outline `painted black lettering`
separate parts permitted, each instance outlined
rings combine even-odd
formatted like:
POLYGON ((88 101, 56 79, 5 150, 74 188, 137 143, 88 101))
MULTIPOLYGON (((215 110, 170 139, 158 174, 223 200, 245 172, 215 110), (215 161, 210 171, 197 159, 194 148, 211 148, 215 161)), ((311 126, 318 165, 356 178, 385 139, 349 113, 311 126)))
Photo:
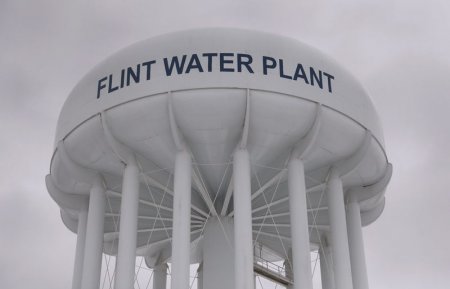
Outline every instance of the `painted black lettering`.
POLYGON ((119 89, 119 87, 117 86, 113 87, 112 80, 113 76, 111 73, 108 78, 108 93, 114 92, 115 91, 119 89))
POLYGON ((120 88, 123 88, 124 87, 125 77, 125 69, 122 69, 121 72, 120 84, 120 88))
POLYGON ((331 80, 335 79, 334 78, 334 76, 329 74, 325 72, 323 72, 323 76, 324 74, 326 78, 327 77, 328 90, 331 94, 332 92, 332 87, 331 80))
POLYGON ((216 53, 203 53, 202 55, 203 57, 207 57, 208 68, 208 72, 211 72, 212 70, 212 61, 213 57, 217 57, 219 55, 216 53))
POLYGON ((292 76, 291 76, 284 74, 284 67, 283 60, 281 59, 279 59, 279 73, 281 78, 290 79, 292 79, 292 76))
POLYGON ((101 98, 100 97, 100 93, 102 89, 106 88, 106 84, 103 83, 107 80, 107 77, 104 77, 98 81, 98 84, 97 99, 101 98))
POLYGON ((203 68, 202 67, 199 59, 196 53, 191 56, 191 58, 186 69, 186 75, 188 72, 189 74, 192 69, 196 69, 200 72, 203 72, 203 68))
POLYGON ((220 72, 234 72, 234 68, 226 67, 224 66, 227 64, 233 64, 233 60, 231 59, 226 59, 226 57, 233 57, 234 55, 234 53, 220 53, 219 58, 220 56, 220 72))
POLYGON ((139 83, 140 81, 140 65, 139 63, 136 67, 136 68, 135 72, 132 67, 128 67, 127 70, 126 80, 127 86, 129 86, 131 81, 131 77, 135 83, 139 83))
POLYGON ((308 79, 306 75, 303 67, 302 64, 297 64, 297 65, 293 78, 295 80, 299 79, 297 78, 302 78, 305 82, 306 84, 310 84, 309 83, 308 79))
POLYGON ((276 60, 274 58, 266 56, 263 56, 263 74, 266 75, 267 75, 268 69, 274 69, 276 66, 276 60))
POLYGON ((244 65, 248 72, 253 73, 255 73, 254 72, 250 65, 253 61, 252 56, 248 54, 237 54, 237 62, 238 72, 242 72, 242 65, 243 67, 244 65))
POLYGON ((318 76, 313 67, 310 67, 310 75, 311 85, 314 86, 316 81, 318 85, 321 89, 323 89, 322 71, 320 70, 319 69, 319 74, 318 76))
POLYGON ((183 55, 180 63, 177 56, 172 57, 170 64, 167 58, 164 58, 164 63, 166 74, 166 76, 171 76, 173 72, 174 67, 175 68, 178 74, 182 74, 184 66, 186 59, 187 55, 183 55))
POLYGON ((150 80, 151 78, 151 66, 157 62, 154 60, 151 61, 149 61, 142 63, 143 68, 144 67, 146 67, 146 80, 150 80))

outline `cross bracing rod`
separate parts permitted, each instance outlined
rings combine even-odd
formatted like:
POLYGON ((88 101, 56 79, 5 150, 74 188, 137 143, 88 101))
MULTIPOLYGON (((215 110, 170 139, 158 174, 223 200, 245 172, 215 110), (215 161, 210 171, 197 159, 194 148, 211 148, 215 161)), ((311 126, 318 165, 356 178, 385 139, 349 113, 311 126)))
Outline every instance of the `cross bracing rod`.
POLYGON ((209 214, 207 213, 203 210, 194 205, 191 204, 192 211, 193 210, 197 212, 203 216, 204 218, 201 219, 205 219, 209 217, 209 214))
MULTIPOLYGON (((138 216, 139 219, 147 220, 166 221, 171 222, 174 220, 171 218, 164 217, 146 216, 138 216)), ((106 213, 105 216, 114 218, 115 217, 120 217, 120 214, 114 213, 106 213)), ((191 218, 191 224, 203 224, 204 222, 205 221, 199 220, 192 220, 191 218)), ((191 217, 193 217, 192 214, 191 217)))
MULTIPOLYGON (((168 211, 173 212, 173 210, 172 208, 157 204, 153 203, 149 201, 141 200, 140 198, 139 203, 156 208, 162 209, 168 211)), ((116 192, 114 191, 108 190, 107 193, 107 195, 120 198, 122 197, 121 193, 116 192)), ((199 209, 197 210, 193 207, 195 206, 191 206, 192 210, 196 211, 207 217, 208 215, 207 213, 199 209)), ((206 218, 199 216, 195 215, 191 215, 192 218, 195 218, 201 220, 206 220, 206 218)))
POLYGON ((285 197, 271 203, 267 204, 264 205, 259 207, 252 210, 252 213, 254 213, 259 211, 273 206, 276 205, 289 201, 289 197, 285 197))
MULTIPOLYGON (((145 178, 144 181, 148 182, 148 185, 156 188, 160 189, 166 193, 171 197, 173 198, 174 196, 173 190, 165 186, 149 176, 143 173, 142 174, 143 178, 145 178)), ((191 205, 192 210, 193 210, 199 213, 203 216, 207 218, 209 216, 208 213, 196 206, 192 204, 191 205)))
POLYGON ((322 183, 315 185, 306 189, 306 192, 309 193, 319 190, 323 190, 326 186, 326 182, 322 182, 322 183))
MULTIPOLYGON (((289 197, 285 197, 273 202, 259 207, 252 210, 252 213, 254 213, 262 210, 273 206, 276 205, 289 201, 289 197)), ((310 212, 316 211, 325 210, 329 207, 325 206, 319 206, 321 207, 312 208, 308 208, 307 211, 310 212)))
POLYGON ((319 206, 321 207, 309 208, 306 210, 309 212, 311 212, 324 210, 328 209, 328 206, 319 206))
MULTIPOLYGON (((172 230, 172 227, 157 227, 159 228, 142 229, 138 230, 138 233, 143 233, 155 231, 162 231, 167 229, 168 230, 172 230)), ((196 228, 194 229, 201 228, 204 226, 200 225, 194 225, 196 226, 191 226, 191 228, 196 228)))
MULTIPOLYGON (((145 181, 148 181, 148 185, 162 190, 168 195, 173 198, 173 190, 170 190, 172 189, 166 187, 157 181, 145 174, 142 174, 143 177, 144 175, 145 181)), ((209 216, 208 213, 201 209, 195 205, 191 204, 192 211, 193 210, 197 212, 203 216, 207 218, 209 216)))
MULTIPOLYGON (((286 197, 273 202, 272 203, 261 206, 252 210, 252 213, 255 213, 259 211, 273 206, 285 202, 287 202, 290 198, 286 197)), ((173 210, 174 209, 168 207, 152 203, 152 202, 147 201, 143 200, 139 200, 139 203, 157 208, 159 207, 161 209, 172 212, 173 210)), ((114 197, 117 197, 121 198, 121 194, 117 192, 109 190, 108 190, 106 195, 110 195, 114 197)), ((308 211, 312 211, 323 210, 327 209, 326 205, 321 207, 308 209, 308 211)), ((195 218, 201 220, 205 220, 205 218, 198 216, 195 215, 191 215, 192 218, 195 218)), ((205 213, 207 217, 209 215, 205 213)), ((230 214, 231 217, 234 214, 230 214)))
MULTIPOLYGON (((270 219, 280 217, 285 217, 290 215, 289 211, 285 213, 273 214, 269 214, 258 216, 252 218, 253 221, 258 220, 270 219)), ((320 206, 320 207, 308 209, 308 212, 313 212, 323 210, 325 210, 329 207, 325 206, 320 206)))
MULTIPOLYGON (((202 198, 208 207, 208 208, 213 216, 217 216, 217 212, 215 208, 207 188, 203 181, 203 179, 201 176, 198 167, 196 172, 195 168, 192 172, 192 175, 194 183, 196 186, 202 198)), ((195 158, 192 156, 193 161, 195 162, 195 158)))
MULTIPOLYGON (((287 228, 291 227, 291 224, 287 224, 285 223, 281 224, 273 223, 253 223, 252 226, 257 227, 257 226, 268 227, 274 227, 287 228)), ((320 230, 329 230, 329 226, 325 225, 308 225, 309 228, 316 228, 320 230)))
POLYGON ((173 197, 173 190, 167 186, 162 184, 158 181, 148 175, 144 173, 140 173, 142 179, 143 178, 145 182, 147 182, 149 186, 160 189, 161 190, 166 193, 172 197, 173 197))
MULTIPOLYGON (((112 134, 106 120, 106 112, 102 112, 100 115, 101 120, 105 136, 109 145, 110 145, 114 152, 117 156, 123 163, 127 163, 127 161, 130 157, 130 155, 133 155, 133 150, 128 147, 125 144, 118 142, 112 134)), ((149 185, 161 189, 169 195, 173 197, 173 191, 166 186, 157 181, 146 174, 140 173, 141 178, 144 178, 144 181, 149 185)), ((191 208, 196 211, 200 214, 207 218, 210 215, 203 210, 191 204, 191 208)))
MULTIPOLYGON (((172 237, 167 237, 169 238, 166 238, 152 242, 149 243, 138 247, 137 248, 136 250, 139 252, 144 252, 147 247, 149 247, 162 244, 167 243, 172 241, 172 237)), ((190 232, 190 235, 194 235, 202 232, 202 229, 198 229, 190 232)), ((194 241, 192 243, 196 241, 194 239, 194 241)))
POLYGON ((207 218, 193 214, 192 213, 191 218, 203 221, 206 221, 207 219, 207 218))
MULTIPOLYGON (((139 199, 139 203, 142 204, 157 208, 172 212, 173 210, 174 209, 165 206, 156 204, 149 201, 144 201, 146 200, 139 199)), ((122 194, 114 191, 108 190, 107 193, 107 195, 111 195, 110 196, 122 198, 122 194)))
MULTIPOLYGON (((138 216, 139 219, 153 220, 168 221, 172 221, 172 218, 155 217, 153 216, 138 216)), ((120 214, 116 213, 106 213, 105 216, 108 217, 120 217, 120 214)))
POLYGON ((284 224, 270 223, 253 223, 252 226, 256 226, 269 227, 275 227, 286 228, 290 228, 291 226, 291 224, 283 223, 284 224))
POLYGON ((233 189, 233 177, 231 177, 226 193, 226 194, 223 205, 221 213, 221 216, 225 216, 228 209, 229 203, 232 195, 233 189))
MULTIPOLYGON (((289 201, 289 197, 285 197, 278 200, 268 204, 263 205, 252 210, 252 214, 279 204, 289 201)), ((261 216, 253 217, 252 219, 254 220, 267 218, 274 217, 288 216, 290 214, 288 213, 281 213, 279 214, 269 214, 261 216)), ((322 207, 314 208, 310 208, 309 207, 308 212, 318 211, 327 209, 327 207, 325 206, 320 206, 322 207)), ((235 214, 232 212, 228 215, 231 217, 235 214)))
POLYGON ((264 236, 272 237, 278 239, 278 240, 280 239, 286 241, 291 241, 291 238, 287 236, 281 235, 270 233, 268 233, 263 231, 253 230, 253 233, 258 234, 264 236))
POLYGON ((288 212, 285 213, 273 214, 262 215, 264 216, 253 217, 252 220, 256 220, 269 219, 279 217, 289 216, 291 214, 288 212))
MULTIPOLYGON (((277 183, 277 181, 280 177, 283 178, 285 173, 284 174, 282 173, 287 171, 283 170, 263 185, 256 192, 252 194, 252 200, 254 199, 254 195, 258 194, 259 195, 269 188, 277 183), (270 185, 266 184, 270 183, 270 185)), ((252 209, 252 213, 254 213, 261 210, 280 203, 288 201, 288 197, 284 197, 286 198, 283 198, 278 201, 273 202, 270 204, 264 205, 253 210, 252 209)), ((309 193, 325 188, 326 184, 325 182, 306 189, 306 193, 309 193)), ((321 207, 317 208, 311 208, 307 211, 323 210, 328 208, 324 206, 321 207)), ((234 211, 233 211, 228 214, 228 216, 232 217, 234 215, 234 211)))
MULTIPOLYGON (((155 228, 143 229, 139 229, 138 228, 137 233, 147 233, 165 231, 170 231, 174 228, 172 227, 159 227, 155 228)), ((119 232, 110 232, 104 234, 104 240, 107 241, 111 241, 115 239, 119 236, 119 232)), ((193 226, 190 227, 196 229, 204 227, 201 225, 195 225, 193 226)), ((191 234, 193 232, 192 230, 191 234)))
MULTIPOLYGON (((172 138, 174 141, 178 151, 184 151, 189 153, 191 159, 191 163, 196 162, 193 154, 187 143, 185 141, 183 135, 178 126, 173 108, 173 97, 171 92, 169 90, 168 95, 168 106, 169 122, 172 138)), ((191 173, 193 182, 203 200, 207 206, 209 210, 213 216, 217 216, 217 213, 207 188, 205 182, 204 184, 203 179, 199 170, 195 171, 193 166, 191 173)), ((203 215, 208 218, 210 214, 198 211, 203 215)))
POLYGON ((263 185, 256 191, 252 194, 252 201, 267 189, 272 186, 276 184, 278 180, 283 178, 287 175, 287 171, 286 170, 282 170, 274 176, 268 181, 263 185))

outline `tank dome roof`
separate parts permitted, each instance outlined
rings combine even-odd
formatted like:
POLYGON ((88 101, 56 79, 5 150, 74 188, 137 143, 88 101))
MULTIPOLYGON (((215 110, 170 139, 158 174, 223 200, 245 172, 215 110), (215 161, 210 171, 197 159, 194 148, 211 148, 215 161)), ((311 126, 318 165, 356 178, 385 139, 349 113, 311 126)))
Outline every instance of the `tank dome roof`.
POLYGON ((226 28, 209 28, 177 32, 156 37, 128 46, 108 58, 92 69, 77 85, 66 100, 59 118, 56 135, 56 143, 64 138, 76 127, 86 120, 103 111, 123 103, 150 95, 172 91, 207 88, 242 88, 276 92, 294 96, 322 104, 351 118, 369 130, 383 147, 383 137, 377 114, 368 95, 356 79, 334 61, 317 50, 296 40, 276 35, 256 31, 226 28))

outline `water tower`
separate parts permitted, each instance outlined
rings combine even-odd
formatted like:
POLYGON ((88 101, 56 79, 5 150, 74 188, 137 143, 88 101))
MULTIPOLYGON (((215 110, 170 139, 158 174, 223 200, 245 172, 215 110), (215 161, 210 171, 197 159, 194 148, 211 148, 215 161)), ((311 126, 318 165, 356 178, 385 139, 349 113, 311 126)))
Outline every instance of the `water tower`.
POLYGON ((166 285, 167 263, 171 263, 171 289, 188 289, 190 264, 199 262, 198 287, 206 289, 254 289, 254 273, 263 275, 289 288, 312 289, 310 252, 318 249, 320 254, 323 289, 366 289, 368 285, 361 228, 375 221, 384 210, 384 192, 393 172, 384 149, 382 129, 372 103, 364 89, 352 76, 332 60, 313 48, 291 39, 259 32, 234 29, 201 29, 163 35, 129 46, 100 63, 79 82, 67 99, 58 120, 54 152, 46 181, 49 193, 60 207, 62 220, 68 229, 78 234, 73 282, 73 289, 99 289, 102 253, 117 256, 114 289, 133 289, 136 256, 144 256, 147 265, 154 270, 154 289, 163 289, 166 285), (271 270, 266 264, 284 261, 283 270, 271 270))

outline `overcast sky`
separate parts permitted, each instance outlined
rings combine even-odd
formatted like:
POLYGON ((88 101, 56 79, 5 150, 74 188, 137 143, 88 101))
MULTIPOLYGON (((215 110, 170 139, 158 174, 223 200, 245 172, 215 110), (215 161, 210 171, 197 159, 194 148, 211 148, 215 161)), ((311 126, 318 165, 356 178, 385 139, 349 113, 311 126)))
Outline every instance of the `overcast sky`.
POLYGON ((58 208, 46 191, 44 177, 48 173, 57 118, 64 101, 75 84, 93 66, 122 47, 159 34, 188 28, 219 26, 250 28, 289 36, 316 47, 334 58, 354 74, 368 90, 379 113, 384 128, 387 154, 394 167, 394 173, 386 194, 387 200, 386 209, 378 221, 363 230, 371 289, 418 288, 450 289, 450 148, 450 1, 387 0, 297 1, 230 1, 224 0, 194 1, 44 1, 0 0, 0 265, 0 288, 38 288, 52 289, 70 288, 76 236, 67 230, 60 220, 58 208))

